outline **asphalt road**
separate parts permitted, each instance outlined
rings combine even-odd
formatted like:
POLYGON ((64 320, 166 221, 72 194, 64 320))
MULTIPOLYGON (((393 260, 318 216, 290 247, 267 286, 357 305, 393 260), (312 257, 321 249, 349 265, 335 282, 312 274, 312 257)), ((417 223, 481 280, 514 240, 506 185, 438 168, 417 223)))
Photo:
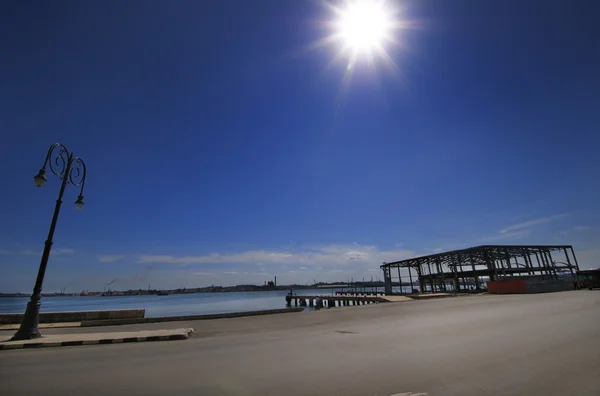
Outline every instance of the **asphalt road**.
MULTIPOLYGON (((194 327, 197 335, 186 341, 5 351, 0 352, 0 394, 13 396, 89 394, 132 395, 284 395, 288 396, 327 395, 387 396, 412 392, 434 396, 469 395, 600 395, 600 291, 583 291, 516 296, 483 296, 384 304, 269 316, 180 323, 161 323, 141 326, 126 326, 128 331, 138 328, 194 327)), ((62 332, 74 329, 56 329, 51 332, 62 332)))

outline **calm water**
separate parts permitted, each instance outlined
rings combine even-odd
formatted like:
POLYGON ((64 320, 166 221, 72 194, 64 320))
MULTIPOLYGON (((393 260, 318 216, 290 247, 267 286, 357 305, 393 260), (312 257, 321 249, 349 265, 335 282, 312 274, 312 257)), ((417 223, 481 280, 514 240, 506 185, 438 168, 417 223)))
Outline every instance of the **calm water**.
MULTIPOLYGON (((153 317, 187 315, 223 313, 286 308, 285 296, 289 291, 282 290, 281 291, 247 292, 179 294, 164 296, 149 295, 145 296, 83 297, 79 296, 69 297, 42 297, 41 312, 104 310, 146 308, 146 317, 153 317)), ((0 313, 20 313, 24 312, 28 300, 25 296, 0 298, 0 313)), ((322 295, 331 294, 335 291, 331 289, 307 290, 294 291, 298 294, 313 295, 317 294, 322 295)))
MULTIPOLYGON (((115 296, 109 297, 93 296, 83 297, 79 296, 67 297, 42 297, 41 312, 104 310, 145 308, 147 317, 153 317, 206 314, 237 312, 286 308, 285 295, 289 292, 286 290, 278 291, 213 293, 177 294, 162 296, 153 295, 141 296, 115 296)), ((0 299, 0 313, 24 313, 28 297, 6 297, 0 299)), ((335 289, 307 289, 294 291, 299 295, 325 295, 334 293, 335 289)), ((399 291, 395 286, 394 291, 399 291)))

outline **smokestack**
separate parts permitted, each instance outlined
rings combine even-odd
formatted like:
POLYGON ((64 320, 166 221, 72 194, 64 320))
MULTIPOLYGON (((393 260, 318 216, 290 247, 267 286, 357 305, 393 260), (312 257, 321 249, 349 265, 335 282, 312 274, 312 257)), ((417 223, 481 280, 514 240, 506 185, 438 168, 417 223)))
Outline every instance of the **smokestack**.
POLYGON ((277 284, 277 279, 275 275, 274 280, 274 285, 276 288, 277 284))

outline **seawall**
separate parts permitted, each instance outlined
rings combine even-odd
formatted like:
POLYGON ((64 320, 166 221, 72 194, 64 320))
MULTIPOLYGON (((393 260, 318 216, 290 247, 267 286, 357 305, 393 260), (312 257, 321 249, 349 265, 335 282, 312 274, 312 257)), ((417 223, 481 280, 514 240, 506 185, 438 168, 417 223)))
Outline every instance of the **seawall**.
POLYGON ((220 319, 267 315, 285 313, 299 312, 304 311, 304 308, 286 308, 282 309, 277 309, 254 311, 239 312, 215 314, 192 315, 161 317, 137 318, 115 319, 81 321, 81 327, 103 326, 124 325, 165 322, 203 320, 220 319))
MULTIPOLYGON (((145 309, 129 309, 125 310, 109 310, 87 311, 55 312, 41 312, 39 318, 39 323, 53 323, 76 322, 111 320, 130 320, 143 319, 145 316, 145 309)), ((23 313, 0 313, 0 324, 20 324, 24 315, 23 313)))

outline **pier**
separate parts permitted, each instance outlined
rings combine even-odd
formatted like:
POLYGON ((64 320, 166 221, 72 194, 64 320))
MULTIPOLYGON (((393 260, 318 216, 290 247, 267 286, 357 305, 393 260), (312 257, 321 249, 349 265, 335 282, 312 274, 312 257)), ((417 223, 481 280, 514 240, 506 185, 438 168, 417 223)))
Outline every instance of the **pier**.
POLYGON ((384 296, 364 295, 361 296, 352 294, 338 295, 287 295, 286 297, 286 302, 288 306, 294 305, 295 307, 299 306, 304 307, 306 306, 311 307, 315 307, 315 301, 319 299, 323 308, 330 308, 348 306, 353 306, 375 304, 389 301, 384 296))
POLYGON ((348 295, 353 296, 383 296, 386 294, 382 291, 362 291, 358 290, 356 291, 336 291, 335 294, 340 296, 344 296, 348 295))

